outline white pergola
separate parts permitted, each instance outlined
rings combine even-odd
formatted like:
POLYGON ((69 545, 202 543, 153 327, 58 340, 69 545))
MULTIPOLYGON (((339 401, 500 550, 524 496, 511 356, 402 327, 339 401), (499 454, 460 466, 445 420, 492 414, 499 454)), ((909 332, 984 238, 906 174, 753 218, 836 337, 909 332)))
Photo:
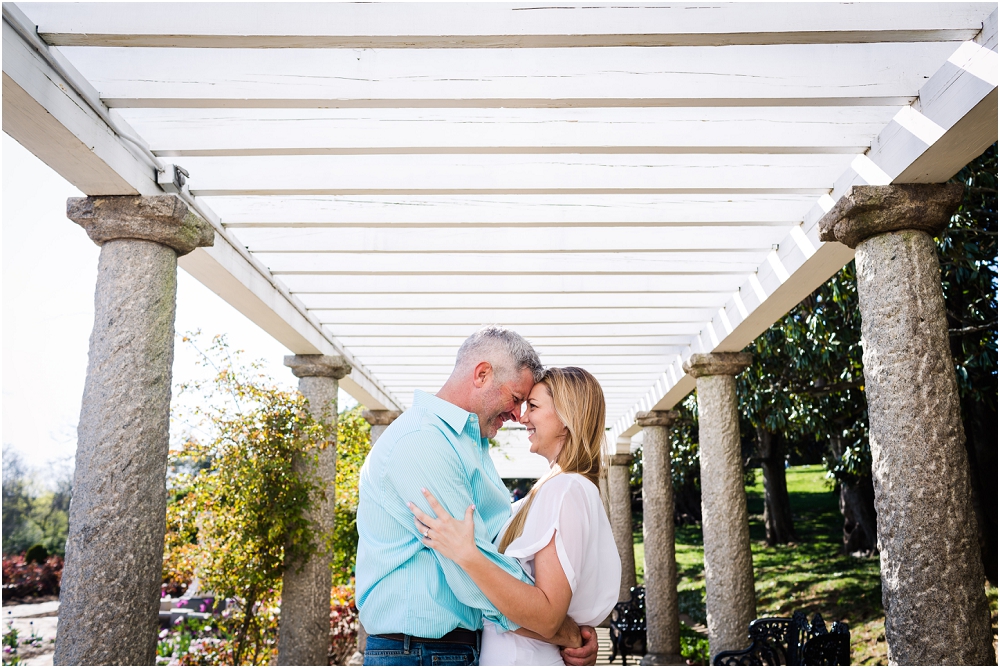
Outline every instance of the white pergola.
POLYGON ((217 230, 216 244, 183 257, 180 265, 297 354, 345 354, 355 369, 342 386, 369 409, 405 409, 415 388, 435 390, 448 375, 459 343, 480 324, 503 323, 529 337, 548 365, 580 365, 594 372, 606 390, 611 439, 633 433, 636 411, 669 408, 695 386, 680 365, 693 352, 738 351, 852 258, 851 249, 819 240, 815 223, 851 185, 944 181, 996 139, 996 5, 989 3, 756 4, 608 6, 500 4, 66 4, 4 3, 3 129, 88 195, 163 193, 150 157, 189 172, 185 187, 217 230), (120 136, 125 133, 148 145, 151 156, 120 136))
MULTIPOLYGON (((819 233, 857 247, 866 356, 886 355, 866 369, 890 659, 906 664, 993 661, 961 424, 932 238, 954 209, 960 187, 869 187, 944 183, 997 140, 997 3, 921 3, 521 4, 3 3, 3 130, 91 198, 70 203, 70 216, 103 246, 91 360, 84 398, 56 660, 102 664, 150 662, 155 646, 154 613, 161 569, 168 406, 175 261, 289 349, 288 364, 322 406, 342 387, 369 409, 374 439, 419 388, 435 392, 450 374, 458 345, 482 324, 507 324, 531 340, 548 366, 582 365, 598 377, 607 397, 613 522, 623 563, 633 558, 626 448, 644 423, 646 525, 661 533, 647 541, 648 609, 677 609, 666 412, 699 384, 702 459, 707 601, 712 651, 738 646, 756 610, 732 377, 746 360, 738 352, 855 257, 854 250, 819 233), (884 216, 855 243, 827 225, 866 225, 866 203, 884 216), (105 643, 107 610, 122 631, 105 643)), ((284 581, 280 663, 322 664, 329 646, 327 602, 308 593, 329 588, 329 556, 319 555, 284 581)), ((650 662, 679 651, 678 638, 659 616, 648 632, 650 662)))

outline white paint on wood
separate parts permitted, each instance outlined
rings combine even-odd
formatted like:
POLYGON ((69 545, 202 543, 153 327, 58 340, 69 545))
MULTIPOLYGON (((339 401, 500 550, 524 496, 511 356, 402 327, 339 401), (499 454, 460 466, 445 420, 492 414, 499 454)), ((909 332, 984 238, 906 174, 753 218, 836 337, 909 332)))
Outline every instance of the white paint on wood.
POLYGON ((301 48, 403 48, 641 46, 759 44, 764 43, 828 43, 874 41, 971 40, 991 8, 990 3, 871 3, 862 5, 767 3, 724 3, 713 5, 597 5, 563 4, 553 6, 498 3, 327 3, 253 3, 233 12, 222 3, 196 3, 173 5, 138 3, 36 4, 26 7, 46 39, 55 44, 146 46, 301 48))
POLYGON ((676 106, 741 106, 818 104, 847 103, 902 105, 912 99, 922 83, 954 49, 953 43, 909 43, 704 47, 560 49, 474 49, 457 56, 450 50, 304 50, 192 49, 64 47, 64 53, 93 84, 110 107, 220 106, 259 107, 287 104, 298 106, 375 107, 555 106, 632 106, 668 104, 676 106))
POLYGON ((475 227, 468 225, 458 229, 443 229, 430 234, 421 229, 351 228, 332 229, 286 228, 250 228, 230 230, 231 234, 253 252, 329 252, 378 253, 401 252, 443 253, 478 252, 488 249, 492 253, 512 252, 517 253, 568 252, 620 252, 641 253, 689 249, 704 252, 716 250, 735 250, 760 252, 783 240, 789 229, 775 226, 731 226, 715 227, 708 225, 662 228, 645 227, 541 228, 523 230, 500 227, 475 227))
POLYGON ((364 196, 211 197, 205 199, 230 227, 322 225, 333 227, 415 226, 426 228, 483 224, 580 227, 600 225, 633 225, 750 224, 791 226, 798 223, 815 202, 815 197, 807 195, 716 195, 703 193, 680 195, 519 195, 460 196, 456 195, 364 196))
POLYGON ((467 109, 369 109, 365 110, 305 109, 294 111, 267 109, 124 109, 120 112, 160 155, 168 157, 208 155, 406 154, 463 153, 530 153, 553 152, 578 153, 826 153, 861 152, 892 117, 892 107, 873 107, 727 108, 467 109))
POLYGON ((360 254, 351 252, 305 253, 261 253, 274 276, 306 275, 345 276, 397 276, 424 275, 456 276, 561 275, 621 275, 691 276, 728 274, 741 276, 754 269, 764 259, 765 253, 758 251, 727 250, 704 252, 695 251, 594 254, 575 252, 556 252, 540 254, 458 252, 445 258, 423 253, 374 253, 360 254))

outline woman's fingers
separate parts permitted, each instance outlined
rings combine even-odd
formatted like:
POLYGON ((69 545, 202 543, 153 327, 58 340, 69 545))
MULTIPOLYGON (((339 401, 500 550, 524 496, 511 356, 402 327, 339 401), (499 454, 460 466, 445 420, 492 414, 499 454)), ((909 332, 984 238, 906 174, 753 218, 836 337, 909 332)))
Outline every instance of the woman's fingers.
POLYGON ((433 518, 427 515, 411 502, 408 502, 408 507, 414 515, 414 517, 428 527, 432 527, 434 522, 436 522, 435 518, 433 518))
POLYGON ((466 509, 465 518, 465 522, 473 522, 473 516, 475 508, 475 505, 471 505, 466 509))
POLYGON ((445 517, 451 517, 449 513, 442 507, 434 496, 425 488, 421 490, 423 494, 428 501, 432 510, 437 518, 441 519, 445 517))

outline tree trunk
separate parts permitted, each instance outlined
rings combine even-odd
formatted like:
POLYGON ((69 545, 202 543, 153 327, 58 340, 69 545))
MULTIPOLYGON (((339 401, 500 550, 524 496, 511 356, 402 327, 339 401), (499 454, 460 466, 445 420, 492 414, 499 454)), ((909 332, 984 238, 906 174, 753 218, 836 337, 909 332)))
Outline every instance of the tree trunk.
POLYGON ((840 481, 839 506, 844 518, 842 551, 846 554, 861 556, 869 556, 877 552, 877 535, 876 512, 874 502, 874 488, 871 478, 866 477, 859 479, 852 484, 840 481))
POLYGON ((998 562, 998 524, 997 505, 989 500, 997 498, 998 491, 996 471, 997 465, 998 420, 996 411, 987 405, 973 403, 966 411, 965 430, 967 437, 966 448, 969 456, 972 482, 973 502, 978 524, 978 537, 986 576, 992 586, 997 586, 998 562))
POLYGON ((785 442, 781 435, 772 433, 759 426, 757 430, 758 442, 758 453, 763 473, 765 497, 764 519, 767 545, 772 546, 793 542, 797 540, 795 533, 785 475, 785 442))

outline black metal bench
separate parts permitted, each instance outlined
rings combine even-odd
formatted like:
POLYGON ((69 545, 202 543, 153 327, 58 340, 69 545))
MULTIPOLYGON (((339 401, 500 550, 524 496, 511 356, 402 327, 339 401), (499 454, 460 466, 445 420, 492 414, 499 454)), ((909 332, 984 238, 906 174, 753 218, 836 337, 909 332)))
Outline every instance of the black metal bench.
POLYGON ((728 666, 775 665, 813 665, 817 666, 850 665, 850 633, 847 624, 835 622, 829 632, 819 613, 808 623, 805 613, 797 612, 790 618, 765 618, 754 620, 749 626, 750 646, 745 650, 719 652, 712 660, 712 665, 728 666))
POLYGON ((616 656, 620 654, 623 666, 627 665, 627 655, 643 656, 646 651, 646 629, 644 591, 644 587, 631 587, 630 592, 630 600, 616 604, 611 613, 609 627, 612 646, 612 653, 609 659, 609 663, 614 662, 616 656))

